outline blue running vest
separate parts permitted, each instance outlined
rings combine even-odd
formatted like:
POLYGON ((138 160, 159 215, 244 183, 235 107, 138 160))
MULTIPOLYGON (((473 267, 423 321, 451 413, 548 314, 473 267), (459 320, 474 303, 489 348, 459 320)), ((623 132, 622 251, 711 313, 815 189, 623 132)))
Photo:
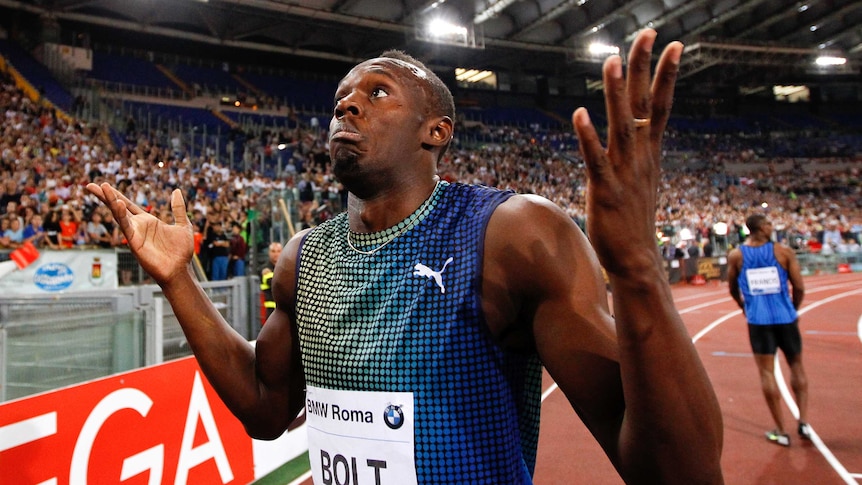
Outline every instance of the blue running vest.
POLYGON ((742 269, 738 277, 739 286, 744 299, 745 313, 749 324, 789 324, 795 322, 798 317, 796 310, 789 295, 787 272, 779 263, 775 257, 773 243, 769 242, 760 246, 739 245, 743 258, 742 269), (748 275, 750 270, 776 267, 778 279, 779 291, 766 294, 760 294, 750 287, 748 275))
POLYGON ((480 303, 484 238, 487 223, 496 207, 514 194, 481 186, 441 182, 427 203, 397 226, 372 234, 350 233, 351 243, 360 250, 371 251, 405 229, 404 224, 412 226, 372 255, 363 254, 348 246, 348 220, 345 212, 311 230, 303 242, 298 263, 296 317, 306 384, 324 389, 411 392, 415 396, 415 455, 417 479, 419 484, 530 484, 535 465, 541 398, 541 365, 535 353, 504 352, 493 339, 487 327, 480 303))

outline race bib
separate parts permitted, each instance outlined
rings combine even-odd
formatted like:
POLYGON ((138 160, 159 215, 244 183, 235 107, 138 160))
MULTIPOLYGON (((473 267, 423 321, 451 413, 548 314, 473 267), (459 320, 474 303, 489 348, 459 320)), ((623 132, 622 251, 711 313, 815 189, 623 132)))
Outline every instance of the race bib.
POLYGON ((340 391, 308 386, 306 392, 306 417, 310 460, 314 483, 320 485, 413 485, 417 483, 414 453, 414 406, 412 392, 340 391))
POLYGON ((776 267, 770 266, 771 267, 755 268, 746 270, 746 277, 750 293, 754 295, 778 294, 781 290, 779 274, 776 267))

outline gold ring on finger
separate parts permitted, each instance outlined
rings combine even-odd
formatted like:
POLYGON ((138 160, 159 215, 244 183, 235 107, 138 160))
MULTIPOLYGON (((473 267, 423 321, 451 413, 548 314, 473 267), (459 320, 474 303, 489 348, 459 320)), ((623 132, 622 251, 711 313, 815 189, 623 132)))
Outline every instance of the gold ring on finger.
POLYGON ((650 118, 633 118, 634 126, 637 128, 648 126, 649 126, 651 122, 650 118))

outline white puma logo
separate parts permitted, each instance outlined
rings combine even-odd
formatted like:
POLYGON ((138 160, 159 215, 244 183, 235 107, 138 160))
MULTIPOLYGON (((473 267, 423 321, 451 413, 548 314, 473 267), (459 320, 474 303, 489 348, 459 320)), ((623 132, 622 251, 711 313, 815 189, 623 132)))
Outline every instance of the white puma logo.
POLYGON ((441 293, 445 293, 445 288, 442 279, 442 274, 448 265, 453 261, 452 257, 448 258, 439 272, 433 270, 427 266, 421 263, 417 263, 414 267, 413 276, 424 276, 433 279, 440 289, 441 293))

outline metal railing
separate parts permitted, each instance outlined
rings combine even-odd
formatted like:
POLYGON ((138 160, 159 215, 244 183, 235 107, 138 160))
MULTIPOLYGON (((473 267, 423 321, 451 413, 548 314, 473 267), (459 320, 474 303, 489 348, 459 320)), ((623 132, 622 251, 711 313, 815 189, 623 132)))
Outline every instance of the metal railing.
MULTIPOLYGON (((170 305, 165 304, 161 289, 155 285, 121 287, 110 292, 14 296, 0 298, 0 402, 112 375, 121 372, 191 355, 191 351, 170 305)), ((251 276, 201 284, 223 317, 244 338, 252 340, 260 330, 259 278, 251 276)))

